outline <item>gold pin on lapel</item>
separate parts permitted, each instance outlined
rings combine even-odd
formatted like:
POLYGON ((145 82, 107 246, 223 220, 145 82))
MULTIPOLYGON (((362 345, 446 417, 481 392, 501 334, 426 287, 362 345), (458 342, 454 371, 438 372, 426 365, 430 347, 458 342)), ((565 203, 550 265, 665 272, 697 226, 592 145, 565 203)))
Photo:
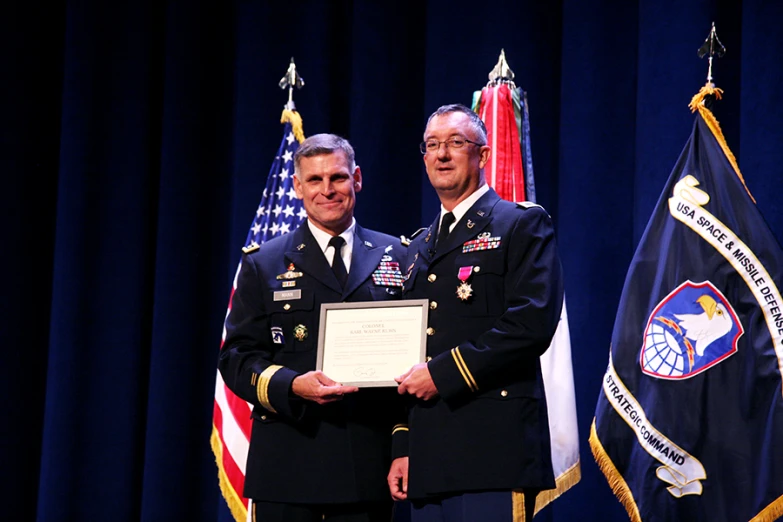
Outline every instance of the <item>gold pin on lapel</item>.
POLYGON ((304 247, 305 249, 305 244, 303 243, 299 245, 295 248, 299 251, 301 251, 304 247))
POLYGON ((470 229, 472 229, 475 225, 476 224, 469 219, 468 219, 467 223, 467 227, 470 229))
POLYGON ((485 214, 486 213, 482 210, 478 210, 477 213, 480 217, 483 217, 485 214))

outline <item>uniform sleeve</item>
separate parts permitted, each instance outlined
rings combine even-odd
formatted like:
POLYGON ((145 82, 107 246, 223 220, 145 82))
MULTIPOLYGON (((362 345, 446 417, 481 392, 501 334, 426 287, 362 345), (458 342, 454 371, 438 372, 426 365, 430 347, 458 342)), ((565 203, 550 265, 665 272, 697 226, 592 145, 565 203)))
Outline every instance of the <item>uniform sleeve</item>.
POLYGON ((491 328, 473 339, 464 341, 450 350, 439 355, 427 364, 440 396, 447 400, 497 387, 514 371, 518 381, 535 386, 539 364, 538 359, 549 347, 559 320, 563 297, 563 278, 551 220, 544 210, 538 207, 515 210, 520 213, 507 244, 507 270, 504 276, 503 287, 505 312, 497 318, 491 328))
POLYGON ((264 305, 265 285, 252 256, 245 255, 237 282, 237 287, 232 297, 231 308, 225 323, 226 339, 219 356, 218 367, 225 383, 234 394, 257 407, 290 419, 300 419, 304 412, 304 401, 293 396, 290 391, 293 379, 300 374, 290 369, 273 363, 275 350, 271 335, 269 318, 264 305))

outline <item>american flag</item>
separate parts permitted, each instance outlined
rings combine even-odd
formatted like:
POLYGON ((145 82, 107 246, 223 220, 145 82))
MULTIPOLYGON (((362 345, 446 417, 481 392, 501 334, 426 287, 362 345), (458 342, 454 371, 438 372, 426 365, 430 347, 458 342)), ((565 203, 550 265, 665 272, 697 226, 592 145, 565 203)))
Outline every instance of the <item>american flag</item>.
MULTIPOLYGON (((243 497, 245 470, 252 423, 250 416, 252 406, 235 395, 228 389, 218 371, 216 379, 211 444, 217 463, 220 488, 236 522, 244 522, 248 517, 248 500, 243 497)), ((301 200, 297 199, 293 185, 294 167, 293 156, 304 138, 301 117, 294 111, 285 109, 280 122, 284 124, 283 138, 270 170, 262 198, 244 244, 245 248, 257 246, 268 240, 291 231, 303 223, 306 218, 306 213, 301 200)), ((231 310, 231 300, 236 289, 237 279, 241 266, 240 260, 233 283, 226 318, 231 310)), ((221 344, 221 349, 226 335, 224 326, 221 344)))

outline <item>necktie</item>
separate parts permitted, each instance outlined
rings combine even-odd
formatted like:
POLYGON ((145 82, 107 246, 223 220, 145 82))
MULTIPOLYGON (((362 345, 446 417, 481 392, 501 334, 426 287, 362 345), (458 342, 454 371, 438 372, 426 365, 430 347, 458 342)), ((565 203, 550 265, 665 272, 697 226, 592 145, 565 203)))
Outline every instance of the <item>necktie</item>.
POLYGON ((436 249, 441 246, 448 236, 450 227, 455 222, 455 217, 452 212, 448 212, 443 216, 440 227, 439 231, 436 245, 436 249))
POLYGON ((334 247, 335 251, 332 266, 332 270, 341 286, 344 288, 348 275, 341 253, 342 246, 345 244, 345 240, 339 236, 334 236, 329 240, 329 245, 334 247))

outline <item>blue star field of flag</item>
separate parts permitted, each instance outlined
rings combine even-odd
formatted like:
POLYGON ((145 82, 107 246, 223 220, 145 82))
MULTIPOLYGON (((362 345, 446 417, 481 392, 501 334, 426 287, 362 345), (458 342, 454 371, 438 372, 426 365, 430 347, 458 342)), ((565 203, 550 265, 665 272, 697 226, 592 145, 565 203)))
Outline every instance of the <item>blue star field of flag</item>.
POLYGON ((303 223, 307 216, 301 200, 297 199, 293 184, 294 170, 293 156, 300 144, 295 137, 290 123, 286 123, 284 127, 283 138, 274 161, 271 167, 261 201, 257 209, 255 218, 246 238, 245 247, 252 247, 293 230, 303 223))

